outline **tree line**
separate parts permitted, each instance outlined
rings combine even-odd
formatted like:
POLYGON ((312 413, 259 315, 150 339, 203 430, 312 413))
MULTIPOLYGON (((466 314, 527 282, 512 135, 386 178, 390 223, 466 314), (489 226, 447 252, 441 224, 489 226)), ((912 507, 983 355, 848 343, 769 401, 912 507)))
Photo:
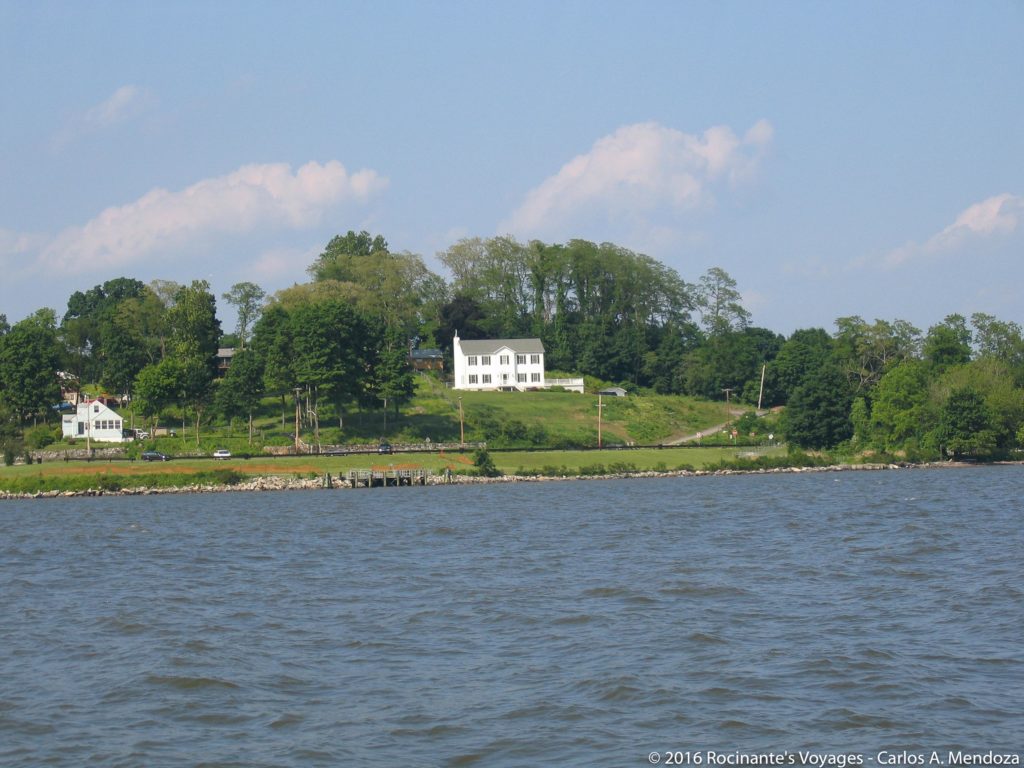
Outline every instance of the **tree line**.
POLYGON ((324 419, 343 427, 347 413, 361 409, 397 410, 413 393, 413 378, 406 361, 410 346, 437 346, 450 356, 452 339, 539 337, 546 347, 548 368, 590 376, 637 391, 731 399, 747 405, 786 406, 782 425, 790 442, 803 447, 907 452, 923 456, 1004 456, 1024 441, 1024 342, 1019 325, 982 314, 949 317, 924 332, 907 322, 840 317, 833 332, 811 327, 786 336, 751 325, 733 277, 717 267, 690 283, 659 261, 613 244, 574 240, 564 244, 522 243, 511 237, 466 238, 438 255, 451 279, 432 273, 418 254, 392 251, 383 236, 353 231, 334 237, 308 269, 309 280, 268 296, 253 283, 238 283, 220 298, 234 306, 239 324, 225 335, 216 314, 217 300, 204 280, 185 285, 118 278, 73 294, 62 317, 44 308, 12 326, 0 315, 0 419, 8 437, 35 420, 51 421, 59 395, 59 371, 69 386, 93 384, 130 398, 138 418, 155 420, 171 408, 192 418, 197 432, 211 418, 249 418, 263 396, 278 398, 284 427, 293 402, 316 434, 324 419), (225 375, 219 379, 216 358, 219 346, 237 350, 225 375))

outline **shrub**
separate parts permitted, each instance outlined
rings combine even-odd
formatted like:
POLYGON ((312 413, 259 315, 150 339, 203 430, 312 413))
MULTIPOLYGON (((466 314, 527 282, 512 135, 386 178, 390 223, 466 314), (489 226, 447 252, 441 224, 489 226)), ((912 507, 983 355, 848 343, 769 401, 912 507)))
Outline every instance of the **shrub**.
POLYGON ((494 477, 501 476, 502 472, 496 467, 489 453, 484 449, 478 449, 474 454, 473 462, 479 474, 486 477, 494 477))

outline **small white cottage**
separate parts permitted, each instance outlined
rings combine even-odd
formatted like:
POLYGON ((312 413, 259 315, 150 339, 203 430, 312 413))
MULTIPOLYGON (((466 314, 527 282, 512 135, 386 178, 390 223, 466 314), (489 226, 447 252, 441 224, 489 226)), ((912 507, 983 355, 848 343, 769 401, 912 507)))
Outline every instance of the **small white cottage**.
POLYGON ((78 404, 75 414, 64 415, 62 422, 63 437, 86 438, 99 442, 123 442, 123 421, 120 415, 98 400, 86 400, 78 404))

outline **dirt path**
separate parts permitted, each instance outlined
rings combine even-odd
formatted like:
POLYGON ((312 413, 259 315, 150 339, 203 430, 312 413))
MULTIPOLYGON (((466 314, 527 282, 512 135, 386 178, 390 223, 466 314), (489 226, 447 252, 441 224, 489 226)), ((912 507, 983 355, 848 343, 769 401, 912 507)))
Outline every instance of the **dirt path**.
MULTIPOLYGON (((674 437, 664 442, 663 445, 679 445, 699 440, 704 437, 720 432, 733 422, 729 421, 723 423, 707 427, 698 432, 680 437, 674 437)), ((740 409, 735 409, 731 411, 734 418, 737 418, 747 411, 740 409)), ((759 418, 768 414, 769 410, 763 410, 756 413, 759 418)))

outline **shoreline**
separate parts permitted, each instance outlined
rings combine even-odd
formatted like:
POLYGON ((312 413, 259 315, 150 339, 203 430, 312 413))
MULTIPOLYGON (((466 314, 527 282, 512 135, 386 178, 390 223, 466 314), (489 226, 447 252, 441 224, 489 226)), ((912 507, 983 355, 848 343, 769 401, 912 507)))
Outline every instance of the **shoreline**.
MULTIPOLYGON (((962 468, 984 466, 1018 465, 1023 462, 996 462, 989 464, 949 461, 939 462, 913 463, 908 462, 894 463, 839 464, 816 467, 793 467, 746 469, 644 471, 595 475, 542 476, 538 475, 503 475, 496 477, 453 475, 450 483, 442 475, 434 475, 427 478, 426 486, 564 482, 571 481, 730 476, 739 475, 758 475, 943 468, 962 468)), ((113 490, 100 488, 71 491, 53 490, 30 492, 14 492, 0 491, 0 500, 17 500, 117 496, 142 496, 178 494, 311 490, 356 490, 339 478, 332 479, 332 485, 326 485, 325 478, 301 479, 270 475, 253 477, 236 484, 208 484, 160 487, 143 486, 113 490)))

